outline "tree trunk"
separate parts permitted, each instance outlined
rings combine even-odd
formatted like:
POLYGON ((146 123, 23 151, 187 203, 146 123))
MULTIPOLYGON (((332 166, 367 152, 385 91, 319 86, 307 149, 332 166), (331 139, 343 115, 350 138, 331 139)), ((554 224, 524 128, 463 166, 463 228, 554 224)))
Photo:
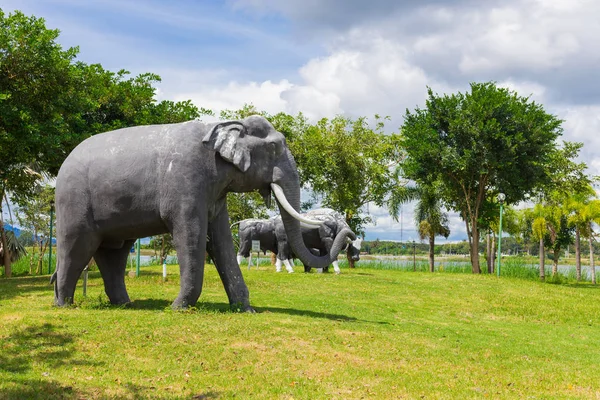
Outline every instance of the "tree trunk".
POLYGON ((36 273, 37 275, 41 275, 42 274, 43 264, 43 253, 42 248, 43 244, 43 240, 40 240, 39 243, 39 256, 38 260, 36 273))
POLYGON ((490 238, 491 234, 488 232, 486 235, 486 251, 487 269, 488 273, 492 273, 493 272, 492 265, 493 265, 492 260, 491 246, 491 242, 490 238))
POLYGON ((350 255, 348 253, 346 254, 349 268, 355 268, 355 264, 354 260, 352 260, 350 255))
POLYGON ((481 273, 478 250, 479 246, 479 231, 477 226, 477 222, 475 218, 471 218, 471 234, 472 238, 471 243, 471 248, 470 252, 471 254, 472 272, 475 274, 479 274, 481 273))
POLYGON ((552 274, 553 277, 557 275, 558 271, 558 260, 560 256, 560 248, 558 247, 559 248, 555 248, 553 252, 554 257, 553 261, 552 274))
MULTIPOLYGON (((0 237, 3 251, 3 261, 5 274, 4 274, 6 278, 10 278, 12 275, 10 251, 8 244, 6 235, 4 229, 4 222, 0 215, 0 237)), ((0 214, 1 216, 1 208, 0 210, 0 214)))
POLYGON ((429 271, 433 273, 435 269, 434 266, 434 257, 435 238, 435 234, 430 234, 429 237, 429 271))
POLYGON ((495 234, 492 234, 491 253, 491 273, 493 274, 495 270, 496 262, 496 240, 495 234))
POLYGON ((539 264, 540 276, 540 280, 543 281, 545 280, 545 254, 544 243, 543 238, 540 238, 539 245, 539 264))
POLYGON ((576 227, 575 236, 575 250, 576 264, 577 282, 581 281, 581 264, 580 243, 580 230, 578 226, 576 227))
POLYGON ((592 284, 596 285, 596 278, 594 262, 593 241, 593 232, 591 223, 590 222, 589 239, 589 243, 590 255, 589 253, 590 261, 590 271, 592 284))

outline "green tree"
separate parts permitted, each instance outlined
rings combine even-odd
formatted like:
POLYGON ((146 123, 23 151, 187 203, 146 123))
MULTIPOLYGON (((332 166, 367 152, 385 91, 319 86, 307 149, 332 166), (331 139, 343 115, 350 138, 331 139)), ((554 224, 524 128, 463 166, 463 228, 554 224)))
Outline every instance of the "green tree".
POLYGON ((151 239, 149 244, 152 249, 153 247, 155 257, 158 258, 159 262, 164 263, 167 257, 175 248, 173 241, 173 238, 171 234, 163 234, 161 235, 153 236, 151 239))
MULTIPOLYGON (((33 16, 29 17, 18 11, 7 16, 0 9, 0 116, 0 199, 4 201, 6 192, 17 202, 33 194, 35 186, 45 174, 54 175, 70 151, 84 139, 96 133, 134 125, 182 121, 196 118, 207 110, 199 110, 188 101, 175 103, 170 101, 156 102, 154 84, 161 79, 155 74, 142 74, 134 78, 128 78, 126 70, 115 73, 105 70, 98 64, 88 65, 75 60, 78 51, 77 47, 64 50, 56 41, 60 31, 46 28, 44 20, 33 16)), ((11 276, 10 256, 9 252, 4 252, 5 276, 11 276)), ((0 226, 0 240, 7 249, 6 236, 0 226)))
POLYGON ((403 147, 407 155, 402 166, 405 176, 419 184, 430 184, 436 181, 442 182, 445 205, 460 213, 466 225, 473 273, 481 273, 478 256, 480 219, 488 209, 492 209, 490 202, 500 192, 506 193, 506 205, 518 203, 549 180, 549 156, 556 151, 556 140, 562 133, 561 120, 545 112, 542 106, 507 89, 497 87, 493 82, 483 83, 472 83, 470 92, 439 96, 429 88, 425 109, 418 108, 413 112, 407 110, 402 128, 403 147))
MULTIPOLYGON (((370 203, 383 206, 394 187, 405 184, 401 179, 397 166, 400 157, 399 136, 394 134, 389 135, 383 134, 384 122, 380 117, 375 117, 375 127, 370 127, 365 118, 351 119, 339 116, 333 119, 322 119, 314 125, 310 125, 298 130, 298 135, 289 145, 298 165, 301 181, 311 189, 325 207, 330 207, 342 213, 352 230, 359 235, 363 234, 364 225, 372 221, 371 217, 363 212, 363 207, 370 203)), ((298 126, 302 127, 301 121, 298 126)))
MULTIPOLYGON (((0 9, 0 116, 0 188, 0 199, 4 200, 7 192, 22 195, 28 194, 41 176, 30 168, 31 164, 36 163, 44 170, 58 167, 53 163, 56 152, 62 151, 62 146, 76 142, 76 136, 70 129, 71 115, 79 112, 82 103, 77 95, 77 77, 71 65, 77 52, 77 48, 71 48, 65 51, 55 41, 59 31, 46 29, 43 19, 28 17, 18 11, 8 16, 0 9)), ((10 252, 4 251, 5 276, 11 277, 11 261, 10 252)), ((4 248, 7 247, 5 232, 0 232, 4 248)))

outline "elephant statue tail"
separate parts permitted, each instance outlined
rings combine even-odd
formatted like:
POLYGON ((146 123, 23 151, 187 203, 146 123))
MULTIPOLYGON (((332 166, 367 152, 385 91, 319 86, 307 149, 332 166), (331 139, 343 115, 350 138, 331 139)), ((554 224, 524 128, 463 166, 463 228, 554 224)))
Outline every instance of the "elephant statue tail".
POLYGON ((56 268, 50 279, 50 284, 54 284, 55 302, 58 297, 57 277, 57 273, 59 268, 59 264, 57 259, 57 263, 56 268))
POLYGON ((239 235, 239 233, 237 239, 233 233, 233 228, 237 225, 241 224, 244 221, 242 220, 243 221, 238 221, 231 224, 230 226, 230 230, 232 233, 233 239, 235 243, 238 247, 239 249, 240 244, 239 235))
POLYGON ((234 226, 238 225, 242 222, 244 221, 238 221, 236 222, 235 222, 230 225, 230 229, 233 229, 234 226))
POLYGON ((50 284, 52 284, 56 282, 57 278, 58 266, 58 261, 56 267, 56 268, 50 279, 50 284))

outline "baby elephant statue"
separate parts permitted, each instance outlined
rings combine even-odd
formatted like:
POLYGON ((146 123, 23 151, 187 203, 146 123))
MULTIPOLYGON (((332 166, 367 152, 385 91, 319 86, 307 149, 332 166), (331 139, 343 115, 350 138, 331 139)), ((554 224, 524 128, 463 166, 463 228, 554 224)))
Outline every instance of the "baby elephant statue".
MULTIPOLYGON (((238 231, 239 241, 239 249, 237 255, 237 261, 239 265, 244 258, 248 258, 248 268, 252 263, 251 250, 253 241, 260 241, 260 250, 264 252, 269 251, 277 255, 277 241, 275 233, 275 224, 276 218, 268 219, 246 219, 232 224, 232 226, 239 225, 238 231)), ((276 268, 277 272, 281 272, 282 263, 285 262, 287 271, 290 273, 294 272, 293 268, 287 259, 283 260, 277 257, 276 262, 276 268)))
MULTIPOLYGON (((112 304, 130 303, 125 284, 126 262, 130 248, 137 238, 172 232, 180 266, 180 293, 173 303, 173 308, 182 308, 195 305, 202 292, 205 254, 207 249, 219 274, 232 307, 250 312, 249 292, 236 260, 226 204, 227 192, 246 192, 258 190, 269 203, 273 191, 279 207, 288 240, 295 254, 306 264, 316 268, 324 267, 333 261, 330 255, 315 257, 303 243, 300 220, 306 224, 320 225, 321 221, 314 221, 299 215, 300 187, 296 165, 283 136, 264 117, 253 116, 237 121, 206 123, 195 121, 173 124, 131 127, 92 136, 77 146, 62 164, 56 180, 57 256, 57 270, 53 276, 56 304, 61 306, 72 302, 77 282, 86 264, 94 257, 104 282, 105 291, 112 304)), ((338 235, 334 242, 343 243, 347 237, 338 235)))
MULTIPOLYGON (((355 233, 350 229, 343 216, 338 212, 332 209, 326 208, 322 208, 309 211, 302 215, 309 219, 322 222, 321 226, 309 225, 302 225, 302 234, 304 243, 311 251, 321 255, 329 254, 336 274, 341 272, 337 259, 340 252, 345 250, 349 259, 357 262, 360 258, 361 239, 356 237, 355 233), (338 242, 336 239, 341 236, 346 237, 346 242, 338 242)), ((276 219, 275 227, 278 244, 278 257, 287 261, 294 256, 293 251, 287 238, 284 225, 281 219, 276 219)), ((312 266, 305 263, 305 272, 309 272, 312 266)), ((322 269, 327 270, 328 266, 322 269)))

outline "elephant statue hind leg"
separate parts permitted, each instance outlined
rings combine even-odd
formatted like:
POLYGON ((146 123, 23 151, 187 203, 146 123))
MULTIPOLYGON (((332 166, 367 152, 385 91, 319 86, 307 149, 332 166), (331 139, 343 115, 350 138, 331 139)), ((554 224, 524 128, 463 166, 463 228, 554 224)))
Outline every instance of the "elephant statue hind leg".
POLYGON ((61 239, 57 247, 57 265, 55 285, 55 302, 57 306, 64 306, 72 303, 78 279, 96 251, 101 241, 96 235, 89 233, 84 233, 68 237, 61 235, 61 239))
POLYGON ((127 304, 131 302, 127 292, 124 279, 126 270, 128 256, 130 249, 135 240, 129 240, 124 242, 121 248, 107 248, 100 245, 94 256, 104 282, 105 291, 110 300, 111 304, 127 304))

